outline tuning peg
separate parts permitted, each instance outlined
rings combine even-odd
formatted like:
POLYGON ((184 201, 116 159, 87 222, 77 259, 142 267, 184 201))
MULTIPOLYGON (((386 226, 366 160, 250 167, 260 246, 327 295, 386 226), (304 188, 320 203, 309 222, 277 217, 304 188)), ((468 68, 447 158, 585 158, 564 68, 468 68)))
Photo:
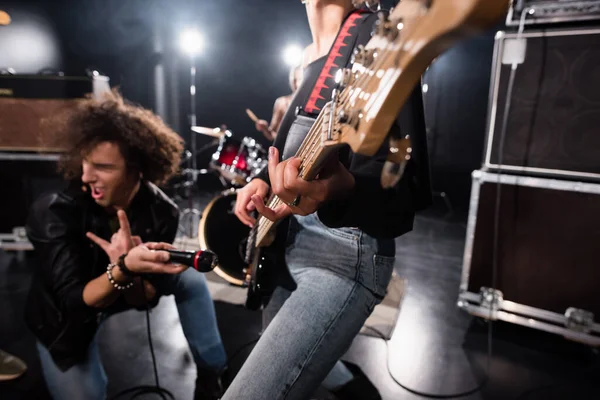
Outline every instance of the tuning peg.
POLYGON ((375 23, 374 34, 380 36, 385 37, 392 41, 396 39, 404 26, 403 21, 390 21, 388 17, 382 13, 378 13, 378 21, 375 23))
POLYGON ((352 58, 352 63, 360 64, 366 67, 370 66, 374 60, 376 56, 376 52, 374 48, 366 49, 363 45, 359 45, 355 51, 352 58))
POLYGON ((337 115, 338 119, 340 123, 348 125, 355 129, 357 128, 360 119, 362 115, 360 111, 354 110, 348 110, 340 109, 337 115))
POLYGON ((355 80, 355 75, 350 68, 342 68, 337 71, 335 78, 335 81, 339 86, 343 88, 349 86, 353 84, 355 80))

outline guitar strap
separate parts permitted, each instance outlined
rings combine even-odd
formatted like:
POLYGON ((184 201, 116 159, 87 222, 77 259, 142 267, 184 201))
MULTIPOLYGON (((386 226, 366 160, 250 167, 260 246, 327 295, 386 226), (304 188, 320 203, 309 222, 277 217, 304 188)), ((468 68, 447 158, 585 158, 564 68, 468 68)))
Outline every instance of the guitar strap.
POLYGON ((287 159, 295 154, 299 148, 307 133, 311 128, 320 111, 331 98, 333 90, 336 86, 335 79, 336 72, 350 64, 353 52, 359 35, 360 25, 368 18, 375 14, 355 9, 346 19, 342 25, 325 61, 314 86, 305 99, 301 102, 295 119, 287 134, 282 159, 287 159))
POLYGON ((331 49, 312 91, 303 103, 302 110, 307 114, 311 114, 316 117, 323 107, 331 98, 333 90, 336 86, 335 79, 336 72, 341 68, 346 67, 350 62, 356 43, 358 37, 359 27, 372 13, 360 10, 356 10, 349 15, 343 24, 331 49))

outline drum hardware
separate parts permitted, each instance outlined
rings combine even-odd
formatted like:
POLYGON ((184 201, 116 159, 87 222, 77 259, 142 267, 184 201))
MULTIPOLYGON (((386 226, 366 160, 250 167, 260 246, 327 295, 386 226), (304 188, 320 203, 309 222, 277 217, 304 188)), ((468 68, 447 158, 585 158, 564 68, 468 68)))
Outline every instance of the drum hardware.
POLYGON ((13 228, 12 233, 8 234, 0 234, 0 249, 3 249, 5 251, 29 251, 33 250, 33 246, 27 237, 25 227, 22 226, 13 228))
POLYGON ((241 140, 234 138, 232 132, 222 127, 212 128, 194 126, 190 129, 195 133, 214 137, 214 140, 197 150, 192 145, 192 151, 186 150, 182 158, 182 164, 187 164, 189 168, 183 168, 179 175, 184 177, 183 181, 173 186, 177 189, 183 188, 188 198, 191 194, 188 189, 197 185, 198 176, 212 173, 216 173, 224 188, 241 187, 252 180, 267 164, 267 151, 254 139, 250 137, 245 137, 241 140), (197 169, 197 162, 199 155, 212 147, 216 147, 209 162, 209 169, 197 169))
MULTIPOLYGON (((214 140, 198 149, 196 145, 196 135, 193 133, 209 136, 219 140, 222 137, 227 133, 231 134, 231 132, 227 130, 223 130, 222 128, 211 128, 196 126, 191 126, 192 136, 192 152, 186 151, 185 155, 188 162, 189 168, 195 173, 195 178, 197 178, 197 161, 199 154, 216 145, 218 142, 214 140)), ((199 170, 202 171, 207 171, 205 170, 199 170)))
MULTIPOLYGON (((214 270, 221 278, 234 285, 245 287, 246 283, 249 264, 245 262, 246 243, 251 229, 243 224, 234 213, 234 209, 237 196, 236 189, 245 185, 257 176, 267 164, 267 151, 252 137, 234 138, 231 131, 220 129, 217 148, 211 157, 208 172, 216 172, 223 185, 227 189, 211 200, 200 215, 192 206, 182 212, 182 217, 189 218, 188 223, 189 231, 191 235, 194 217, 198 217, 198 238, 201 249, 213 251, 220 261, 214 270)), ((209 131, 205 128, 194 130, 198 133, 216 137, 217 129, 209 131)), ((199 174, 194 170, 187 173, 196 179, 199 174)))
MULTIPOLYGON (((198 149, 193 148, 185 151, 182 158, 182 165, 187 165, 187 168, 182 168, 179 175, 183 179, 173 186, 180 201, 185 197, 189 203, 188 207, 182 210, 180 225, 184 235, 191 239, 196 236, 195 228, 198 227, 198 235, 201 247, 213 251, 223 260, 220 252, 213 249, 213 245, 201 237, 208 235, 202 231, 206 215, 213 207, 217 207, 222 215, 223 201, 233 199, 230 209, 230 217, 229 225, 234 225, 237 233, 235 242, 238 249, 228 249, 232 258, 225 257, 224 262, 227 266, 215 271, 231 283, 242 286, 245 279, 244 269, 248 266, 241 264, 244 258, 245 244, 249 230, 233 215, 233 208, 235 204, 235 189, 243 186, 256 177, 267 164, 267 151, 251 137, 244 137, 240 140, 233 137, 232 132, 224 128, 211 128, 192 126, 191 130, 196 134, 206 135, 216 139, 198 149), (198 188, 198 176, 216 173, 223 187, 227 189, 209 203, 204 212, 200 211, 194 202, 194 194, 198 188), (198 155, 215 146, 216 150, 212 155, 207 169, 197 169, 198 155)), ((228 237, 222 241, 230 241, 228 237)))
POLYGON ((224 135, 219 140, 219 145, 210 162, 210 168, 216 170, 220 175, 234 186, 243 186, 257 176, 260 172, 267 164, 267 153, 263 147, 252 138, 248 137, 244 137, 241 141, 234 138, 230 131, 226 131, 224 135))
MULTIPOLYGON (((202 217, 202 213, 195 207, 191 206, 191 207, 186 208, 181 212, 180 221, 180 226, 183 227, 183 233, 186 238, 192 238, 196 237, 194 229, 197 223, 202 217)), ((192 202, 192 200, 189 201, 192 202)))
POLYGON ((246 242, 251 229, 242 223, 234 213, 234 209, 237 196, 236 189, 231 188, 226 190, 211 200, 204 210, 198 226, 198 236, 200 249, 213 251, 218 256, 218 263, 214 270, 223 279, 236 286, 246 287, 246 277, 248 266, 245 259, 246 242))
MULTIPOLYGON (((217 144, 214 140, 198 149, 196 145, 195 133, 218 138, 224 135, 225 131, 220 128, 211 128, 196 126, 192 126, 193 143, 191 151, 187 150, 183 153, 181 164, 187 164, 188 168, 181 169, 180 176, 184 177, 181 182, 174 185, 177 196, 181 200, 185 197, 189 202, 189 206, 182 210, 180 226, 184 226, 184 235, 191 239, 196 236, 194 230, 198 225, 198 222, 202 215, 201 211, 194 206, 194 194, 198 187, 198 176, 208 174, 214 172, 207 169, 197 169, 197 159, 199 155, 217 144)), ((219 175, 218 177, 223 186, 227 186, 227 182, 219 175)))

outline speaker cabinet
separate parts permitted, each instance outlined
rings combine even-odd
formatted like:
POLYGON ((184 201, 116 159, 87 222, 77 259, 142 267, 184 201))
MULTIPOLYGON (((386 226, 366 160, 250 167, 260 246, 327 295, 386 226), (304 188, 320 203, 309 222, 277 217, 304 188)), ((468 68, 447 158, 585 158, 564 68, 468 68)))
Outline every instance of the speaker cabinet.
POLYGON ((513 55, 516 34, 497 33, 495 44, 488 118, 488 134, 484 159, 484 169, 490 171, 504 171, 512 173, 592 181, 600 181, 600 87, 600 29, 528 31, 522 35, 526 40, 525 60, 516 71, 502 155, 500 154, 501 132, 511 65, 506 63, 513 55))
POLYGON ((10 234, 14 228, 24 227, 29 210, 35 199, 44 192, 64 188, 65 184, 57 172, 56 163, 56 158, 51 155, 26 155, 18 154, 12 155, 0 154, 0 181, 4 188, 2 199, 0 203, 0 234, 10 234))
POLYGON ((485 318, 498 319, 563 335, 574 340, 600 345, 600 299, 598 292, 600 279, 600 184, 506 175, 474 171, 459 301, 459 305, 471 313, 485 318), (495 224, 498 193, 499 194, 498 225, 495 224))
POLYGON ((524 12, 526 13, 524 21, 525 25, 538 24, 549 24, 583 22, 587 22, 595 20, 600 20, 600 2, 597 0, 512 0, 507 14, 506 23, 507 26, 519 26, 524 12), (533 9, 534 13, 527 13, 527 9, 533 9))
POLYGON ((46 140, 54 128, 51 123, 45 124, 46 120, 76 107, 81 100, 88 94, 99 95, 105 91, 110 90, 108 78, 100 76, 91 78, 83 77, 69 77, 34 75, 6 75, 0 77, 0 151, 41 152, 57 152, 62 150, 48 146, 49 140, 46 140))
POLYGON ((0 182, 4 188, 0 208, 0 248, 11 249, 11 242, 24 239, 13 234, 15 230, 19 231, 25 224, 29 209, 35 199, 44 192, 63 188, 65 184, 56 171, 58 153, 63 149, 47 147, 48 136, 55 134, 56 127, 52 125, 51 118, 63 112, 74 109, 86 95, 91 94, 97 97, 110 89, 108 78, 103 76, 85 77, 70 77, 35 75, 0 75, 0 182))

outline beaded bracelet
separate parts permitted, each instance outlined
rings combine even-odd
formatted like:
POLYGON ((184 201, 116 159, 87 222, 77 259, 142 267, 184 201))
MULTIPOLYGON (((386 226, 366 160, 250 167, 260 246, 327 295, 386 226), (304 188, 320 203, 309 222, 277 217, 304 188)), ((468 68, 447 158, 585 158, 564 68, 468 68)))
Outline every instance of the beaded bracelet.
POLYGON ((110 262, 107 267, 106 273, 109 281, 117 290, 126 290, 130 288, 134 285, 134 282, 132 281, 123 286, 116 282, 113 277, 112 273, 112 269, 116 266, 118 266, 117 264, 111 263, 110 262))
POLYGON ((130 270, 129 270, 125 264, 125 258, 127 255, 127 253, 123 253, 119 258, 117 264, 119 267, 122 273, 127 277, 133 278, 134 277, 138 275, 134 273, 130 270))

